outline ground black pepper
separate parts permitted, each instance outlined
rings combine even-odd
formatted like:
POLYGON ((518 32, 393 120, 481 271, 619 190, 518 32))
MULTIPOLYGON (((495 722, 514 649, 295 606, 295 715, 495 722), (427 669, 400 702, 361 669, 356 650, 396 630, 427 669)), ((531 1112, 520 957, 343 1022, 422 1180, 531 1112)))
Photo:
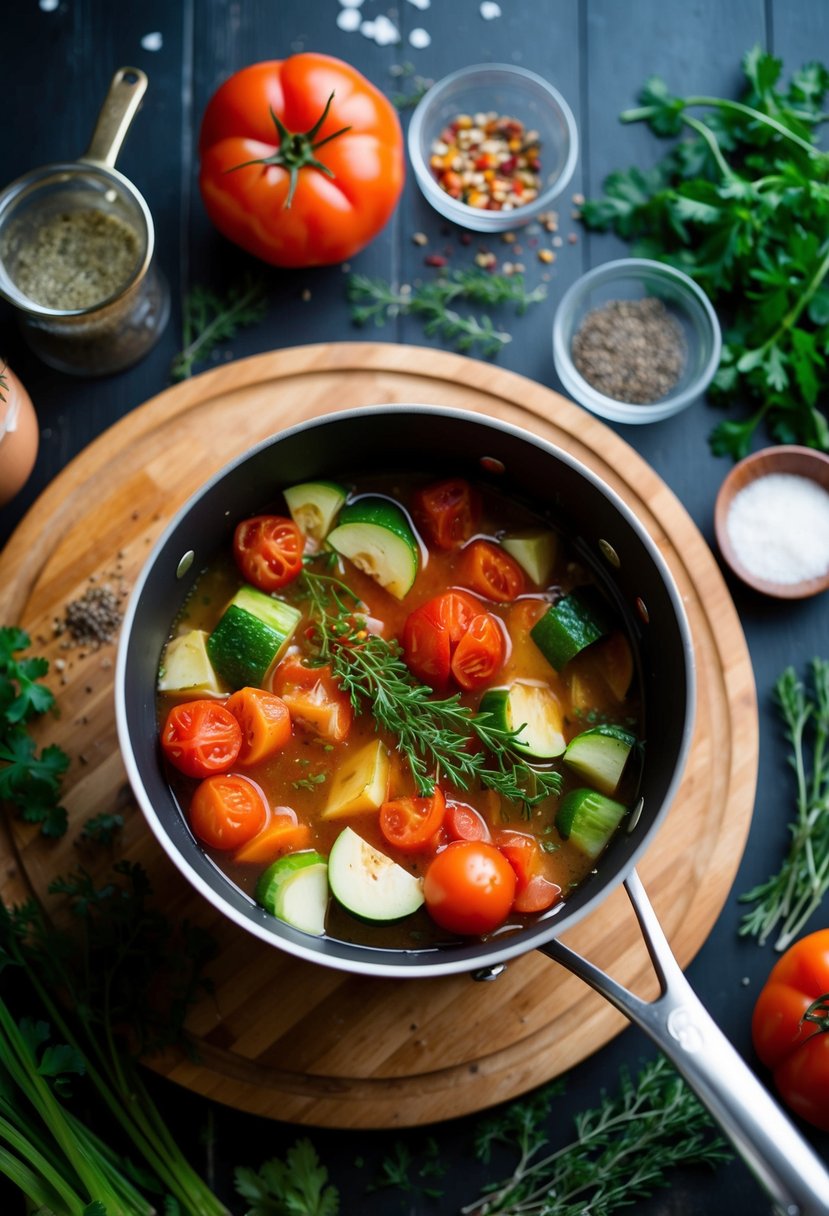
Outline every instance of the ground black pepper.
POLYGON ((589 384, 607 397, 626 403, 647 404, 663 398, 678 382, 685 364, 687 350, 682 327, 657 297, 647 297, 637 300, 612 301, 588 313, 571 343, 574 366, 589 384))
POLYGON ((62 619, 56 619, 54 623, 55 636, 68 635, 68 645, 86 645, 96 649, 114 639, 122 621, 122 615, 118 594, 108 585, 96 586, 91 584, 81 597, 68 603, 62 619))

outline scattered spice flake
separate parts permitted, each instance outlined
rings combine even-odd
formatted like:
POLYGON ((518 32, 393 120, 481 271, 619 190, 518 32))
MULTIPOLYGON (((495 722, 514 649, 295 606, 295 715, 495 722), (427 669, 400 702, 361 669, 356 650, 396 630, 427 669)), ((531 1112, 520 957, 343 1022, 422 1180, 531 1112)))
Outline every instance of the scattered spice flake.
POLYGON ((123 619, 118 594, 107 584, 99 586, 91 584, 80 598, 69 602, 65 608, 63 618, 54 621, 54 633, 56 637, 69 634, 64 646, 90 646, 95 650, 114 639, 123 619))
POLYGON ((311 300, 312 296, 311 289, 306 288, 301 291, 301 299, 303 302, 307 302, 311 300))
POLYGON ((556 255, 552 250, 546 248, 538 249, 537 256, 539 261, 548 264, 554 262, 556 255))
POLYGON ((422 232, 415 232, 412 236, 412 240, 415 245, 424 246, 428 243, 428 238, 426 234, 422 232))
POLYGON ((433 267, 445 267, 447 264, 447 259, 445 256, 438 254, 429 254, 424 259, 424 264, 433 267))

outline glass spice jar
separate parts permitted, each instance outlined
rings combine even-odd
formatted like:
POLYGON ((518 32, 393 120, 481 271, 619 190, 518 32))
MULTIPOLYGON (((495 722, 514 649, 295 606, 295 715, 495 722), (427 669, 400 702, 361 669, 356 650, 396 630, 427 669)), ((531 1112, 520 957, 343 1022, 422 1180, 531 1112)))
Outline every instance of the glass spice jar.
POLYGON ((16 307, 26 342, 44 362, 64 372, 86 375, 106 375, 133 365, 155 344, 169 317, 169 290, 154 261, 154 226, 148 206, 134 185, 114 168, 117 155, 147 87, 147 75, 135 68, 120 68, 113 78, 87 152, 76 161, 54 163, 34 170, 11 183, 0 194, 0 293, 16 307))

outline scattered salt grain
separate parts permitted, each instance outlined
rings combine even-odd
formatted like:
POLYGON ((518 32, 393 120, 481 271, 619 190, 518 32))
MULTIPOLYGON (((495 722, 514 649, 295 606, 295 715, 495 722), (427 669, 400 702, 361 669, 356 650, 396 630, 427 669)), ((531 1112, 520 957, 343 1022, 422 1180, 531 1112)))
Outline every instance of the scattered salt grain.
POLYGON ((340 0, 341 7, 347 9, 357 9, 362 6, 363 0, 340 0))
POLYGON ((396 44, 400 41, 400 33, 392 21, 384 15, 380 15, 374 21, 363 21, 360 26, 360 32, 368 38, 372 39, 380 46, 396 44))
POLYGON ((822 576, 829 571, 829 493, 818 484, 803 476, 782 473, 763 476, 748 484, 735 495, 726 519, 726 531, 738 562, 753 576, 774 583, 788 585, 822 576))
POLYGON ((163 35, 159 32, 155 31, 147 34, 141 39, 140 44, 143 49, 150 52, 157 52, 161 50, 163 45, 163 35))
POLYGON ((360 28, 361 22, 361 17, 359 11, 354 8, 342 8, 337 17, 336 23, 339 28, 347 32, 353 32, 360 28))
POLYGON ((57 10, 59 6, 59 0, 39 0, 39 6, 42 12, 53 12, 57 10))
POLYGON ((425 29, 419 28, 414 28, 409 35, 409 43, 416 49, 424 49, 431 44, 431 36, 425 29))
POLYGON ((419 10, 424 11, 430 7, 431 0, 407 0, 411 5, 419 10))
POLYGON ((492 0, 484 0, 480 5, 480 14, 483 19, 488 21, 493 20, 501 16, 501 10, 500 5, 492 0))

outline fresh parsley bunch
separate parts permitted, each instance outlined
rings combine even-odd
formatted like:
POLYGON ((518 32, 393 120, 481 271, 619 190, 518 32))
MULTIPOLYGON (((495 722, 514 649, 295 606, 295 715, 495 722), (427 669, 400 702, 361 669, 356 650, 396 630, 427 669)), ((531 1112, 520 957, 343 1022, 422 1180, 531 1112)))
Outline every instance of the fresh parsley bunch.
POLYGON ((604 197, 584 203, 582 218, 590 228, 611 229, 634 244, 636 254, 670 263, 692 276, 719 309, 725 330, 721 363, 712 385, 711 399, 722 405, 749 404, 749 418, 721 421, 709 439, 714 454, 742 458, 749 450, 752 436, 763 420, 774 440, 828 450, 826 363, 829 341, 829 157, 816 143, 829 81, 829 70, 819 63, 809 63, 794 74, 786 88, 780 82, 782 62, 756 47, 744 55, 745 90, 741 101, 705 96, 674 97, 659 77, 649 78, 640 95, 641 105, 620 115, 623 122, 646 121, 658 137, 684 136, 653 169, 614 172, 604 182, 604 197))

